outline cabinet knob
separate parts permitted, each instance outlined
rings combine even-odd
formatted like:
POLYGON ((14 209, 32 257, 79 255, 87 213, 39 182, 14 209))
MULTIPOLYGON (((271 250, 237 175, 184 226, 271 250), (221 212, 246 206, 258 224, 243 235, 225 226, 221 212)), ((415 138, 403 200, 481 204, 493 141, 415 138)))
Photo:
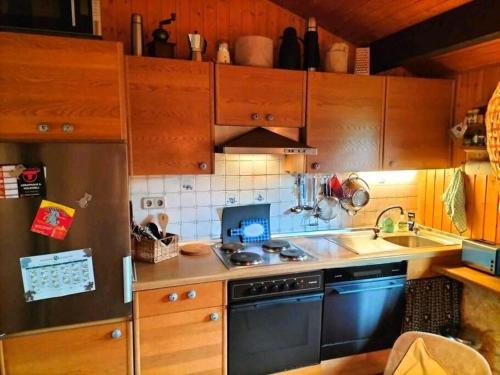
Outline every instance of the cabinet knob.
POLYGON ((206 170, 208 168, 208 164, 204 162, 200 162, 199 164, 199 168, 202 170, 206 170))
POLYGON ((172 293, 168 295, 168 300, 172 302, 174 302, 178 300, 178 296, 177 293, 172 293))
POLYGON ((219 314, 214 312, 210 314, 210 320, 213 321, 217 321, 219 318, 219 314))
POLYGON ((266 113, 265 118, 267 121, 272 121, 274 120, 274 116, 271 114, 267 114, 266 113))
POLYGON ((313 170, 319 170, 320 168, 320 163, 318 162, 313 162, 311 166, 313 170))
POLYGON ((68 123, 64 123, 63 125, 62 123, 62 128, 63 132, 68 133, 70 133, 74 131, 74 126, 72 124, 68 123))
POLYGON ((252 113, 251 115, 251 119, 255 121, 259 120, 260 119, 260 115, 257 113, 252 113))
POLYGON ((390 160, 388 164, 390 167, 391 167, 395 166, 396 162, 392 160, 390 160))
POLYGON ((192 300, 196 298, 197 294, 195 290, 191 290, 187 293, 187 297, 192 300))
POLYGON ((49 131, 49 127, 48 123, 42 122, 37 125, 38 132, 45 133, 49 131))
POLYGON ((112 339, 119 339, 122 335, 122 333, 120 329, 116 329, 112 331, 111 335, 112 339))

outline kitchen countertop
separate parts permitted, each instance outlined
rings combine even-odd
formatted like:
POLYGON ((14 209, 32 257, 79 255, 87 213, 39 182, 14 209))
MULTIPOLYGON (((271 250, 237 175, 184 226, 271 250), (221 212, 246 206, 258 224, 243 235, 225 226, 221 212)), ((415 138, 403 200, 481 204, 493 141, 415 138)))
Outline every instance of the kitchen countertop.
POLYGON ((343 247, 324 238, 324 234, 301 237, 290 237, 286 238, 316 257, 318 261, 290 263, 286 265, 266 266, 258 266, 228 270, 219 259, 214 252, 204 256, 185 256, 181 254, 171 259, 155 264, 135 262, 136 279, 134 286, 134 291, 138 291, 189 284, 213 281, 218 281, 310 271, 312 270, 393 262, 415 259, 427 258, 457 254, 461 249, 461 244, 409 249, 394 250, 389 252, 359 255, 343 247))

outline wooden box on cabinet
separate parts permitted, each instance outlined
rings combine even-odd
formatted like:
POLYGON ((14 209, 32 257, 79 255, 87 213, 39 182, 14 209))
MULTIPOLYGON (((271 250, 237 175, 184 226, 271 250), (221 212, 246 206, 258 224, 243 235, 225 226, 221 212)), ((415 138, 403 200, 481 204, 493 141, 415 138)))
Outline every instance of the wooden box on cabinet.
POLYGON ((453 101, 453 81, 449 80, 402 77, 387 77, 386 111, 383 164, 383 169, 412 169, 445 168, 450 166, 451 146, 449 132, 453 101))
POLYGON ((136 292, 135 305, 135 318, 136 373, 143 375, 180 374, 222 374, 224 369, 225 325, 224 286, 223 282, 212 282, 136 292))
POLYGON ((123 47, 121 43, 82 39, 4 32, 0 36, 0 139, 27 140, 54 140, 58 141, 87 140, 121 140, 126 138, 126 118, 123 47))
POLYGON ((305 84, 306 76, 305 72, 298 71, 223 65, 217 64, 215 69, 216 73, 215 81, 216 87, 216 124, 221 125, 276 127, 303 127, 305 123, 305 84))
POLYGON ((3 340, 0 346, 0 350, 3 346, 3 353, 6 375, 27 375, 50 374, 56 375, 71 374, 114 374, 119 375, 132 374, 132 345, 130 328, 132 322, 122 322, 112 323, 60 330, 36 334, 19 336, 3 340))
POLYGON ((132 175, 212 173, 213 160, 213 146, 212 135, 213 131, 211 86, 212 76, 212 64, 178 60, 141 57, 127 57, 127 75, 130 111, 130 125, 131 165, 132 175))
POLYGON ((324 73, 313 72, 308 74, 307 127, 307 143, 311 146, 318 148, 318 155, 307 156, 307 171, 312 172, 366 171, 379 169, 381 156, 381 138, 383 126, 385 77, 324 73))

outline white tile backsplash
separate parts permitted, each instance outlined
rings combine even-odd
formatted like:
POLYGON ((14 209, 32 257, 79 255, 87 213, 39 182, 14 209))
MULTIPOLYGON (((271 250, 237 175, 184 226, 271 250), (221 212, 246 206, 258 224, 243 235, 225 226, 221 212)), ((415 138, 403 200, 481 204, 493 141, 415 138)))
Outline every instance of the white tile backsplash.
POLYGON ((294 177, 284 172, 284 155, 233 155, 215 154, 215 175, 188 175, 131 177, 129 181, 134 220, 139 223, 151 213, 157 221, 157 214, 165 211, 142 209, 140 203, 142 197, 151 196, 164 196, 166 200, 166 211, 169 216, 168 232, 181 234, 181 240, 219 238, 221 228, 221 216, 223 207, 259 203, 271 203, 271 229, 273 233, 284 233, 294 231, 310 231, 337 228, 356 225, 370 221, 379 209, 395 202, 401 204, 405 207, 414 209, 416 204, 416 178, 414 173, 386 175, 375 174, 364 176, 368 179, 373 191, 373 198, 362 214, 353 219, 342 213, 337 219, 327 223, 320 221, 317 226, 311 226, 317 221, 306 213, 292 214, 289 209, 297 204, 294 186, 295 181, 294 177))

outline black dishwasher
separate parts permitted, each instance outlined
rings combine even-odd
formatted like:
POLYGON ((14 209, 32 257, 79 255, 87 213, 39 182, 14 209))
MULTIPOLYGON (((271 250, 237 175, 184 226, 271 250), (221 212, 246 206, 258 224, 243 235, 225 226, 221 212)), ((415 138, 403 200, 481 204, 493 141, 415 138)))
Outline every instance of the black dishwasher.
POLYGON ((406 272, 407 266, 406 262, 400 262, 325 270, 325 293, 323 309, 323 320, 321 354, 323 360, 389 348, 400 334, 404 313, 406 272))

